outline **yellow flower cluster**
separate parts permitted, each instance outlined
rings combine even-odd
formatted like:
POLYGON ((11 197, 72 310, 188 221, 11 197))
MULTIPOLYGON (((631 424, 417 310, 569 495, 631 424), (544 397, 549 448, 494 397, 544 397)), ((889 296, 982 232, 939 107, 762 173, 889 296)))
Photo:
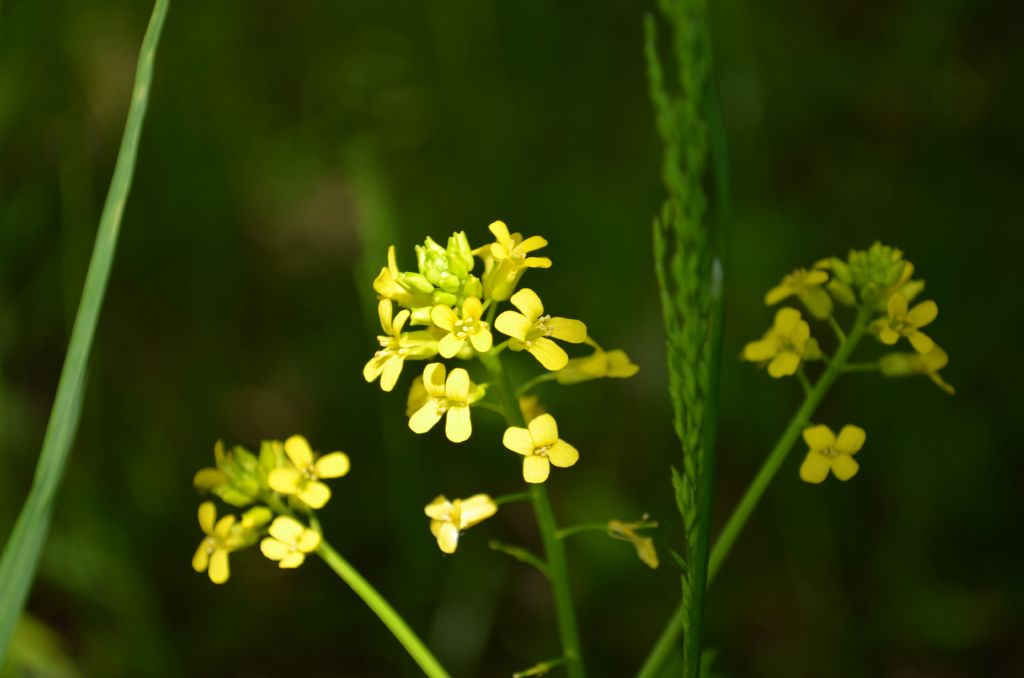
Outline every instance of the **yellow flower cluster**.
MULTIPOLYGON (((825 321, 832 327, 841 348, 849 339, 834 316, 838 306, 855 307, 857 315, 856 340, 866 331, 874 335, 883 345, 892 346, 905 337, 915 352, 887 353, 871 363, 861 363, 856 368, 845 364, 853 345, 844 353, 838 349, 832 357, 824 355, 807 322, 797 308, 785 307, 778 310, 771 328, 759 339, 745 344, 742 359, 766 366, 768 374, 774 378, 798 375, 809 390, 809 383, 804 373, 804 363, 823 359, 836 372, 848 369, 873 370, 890 377, 924 375, 950 394, 954 390, 938 373, 948 362, 948 355, 922 330, 936 319, 939 307, 930 299, 911 306, 911 302, 924 290, 924 282, 913 278, 915 268, 898 249, 876 243, 865 250, 851 251, 845 260, 833 257, 819 261, 810 268, 800 268, 785 276, 781 282, 766 293, 765 303, 770 306, 795 297, 814 319, 825 321), (842 364, 832 365, 842 352, 842 364)), ((810 450, 800 470, 801 478, 810 483, 821 483, 830 471, 841 480, 847 480, 857 472, 858 466, 851 456, 859 450, 865 439, 864 430, 854 426, 845 426, 837 438, 825 425, 806 429, 804 436, 810 450)))
MULTIPOLYGON (((488 226, 494 241, 473 249, 464 231, 452 234, 444 246, 429 237, 416 249, 416 270, 400 270, 394 246, 388 249, 387 263, 372 283, 377 294, 381 328, 378 349, 365 365, 363 375, 367 383, 379 379, 384 392, 394 389, 407 359, 428 361, 424 369, 413 379, 405 407, 410 430, 425 435, 444 419, 444 434, 449 441, 462 444, 473 435, 472 412, 480 407, 518 418, 520 413, 505 413, 505 403, 495 394, 494 369, 504 351, 528 353, 546 371, 526 384, 525 390, 544 381, 571 384, 604 377, 623 378, 633 376, 639 369, 622 350, 604 350, 589 336, 587 326, 580 320, 549 314, 536 290, 518 286, 528 270, 551 268, 552 260, 537 253, 548 245, 546 238, 512 233, 504 223, 498 220, 488 226), (565 347, 584 344, 594 348, 590 355, 571 358, 565 347), (460 360, 467 366, 446 366, 444 360, 460 360), (477 359, 484 369, 479 371, 465 362, 477 359), (498 309, 506 301, 512 308, 498 309), (479 277, 473 271, 482 263, 479 277)), ((503 436, 504 447, 522 456, 521 476, 528 483, 546 482, 552 465, 566 468, 577 463, 579 452, 559 437, 557 423, 533 395, 518 393, 528 427, 508 427, 503 436)), ((455 552, 459 532, 494 514, 496 507, 487 494, 475 494, 467 499, 450 501, 441 496, 426 507, 433 533, 444 553, 455 552)))
POLYGON ((331 490, 322 480, 344 477, 350 469, 349 457, 341 451, 317 456, 305 438, 296 434, 285 441, 264 441, 257 456, 239 445, 227 450, 219 440, 214 447, 215 465, 196 472, 193 483, 197 490, 214 494, 228 504, 240 508, 250 507, 241 516, 227 515, 217 519, 217 511, 213 501, 202 502, 198 514, 200 527, 205 536, 194 555, 192 565, 196 572, 206 572, 213 583, 222 584, 230 577, 229 554, 259 543, 262 553, 283 568, 299 567, 307 554, 314 552, 320 544, 320 533, 297 519, 304 517, 311 521, 313 511, 322 508, 331 497, 331 490))

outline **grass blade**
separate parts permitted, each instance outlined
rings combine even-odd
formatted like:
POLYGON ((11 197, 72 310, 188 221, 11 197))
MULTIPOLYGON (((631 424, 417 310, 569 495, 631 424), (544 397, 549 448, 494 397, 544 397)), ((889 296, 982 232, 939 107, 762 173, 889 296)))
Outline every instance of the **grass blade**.
POLYGON ((109 191, 104 205, 80 303, 31 489, 0 558, 0 666, 4 660, 13 630, 25 603, 48 532, 52 508, 76 431, 85 387, 87 366, 115 251, 122 217, 132 180, 140 135, 148 101, 155 53, 170 0, 157 0, 141 47, 129 112, 109 191))

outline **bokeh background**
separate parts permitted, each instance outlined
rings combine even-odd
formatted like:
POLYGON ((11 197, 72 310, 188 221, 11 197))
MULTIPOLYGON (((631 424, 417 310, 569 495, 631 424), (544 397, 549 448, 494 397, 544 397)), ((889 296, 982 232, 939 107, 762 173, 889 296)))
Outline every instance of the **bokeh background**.
MULTIPOLYGON (((362 381, 359 369, 374 349, 371 279, 393 241, 408 265, 415 242, 463 228, 480 244, 492 219, 550 238, 554 269, 530 275, 551 309, 584 319, 604 345, 624 348, 643 367, 637 378, 542 391, 583 461, 550 481, 562 523, 652 515, 663 563, 652 573, 625 544, 594 534, 574 538, 569 550, 584 637, 595 675, 626 676, 636 669, 677 598, 678 574, 666 552, 681 542, 667 471, 680 455, 669 421, 660 318, 650 252, 650 221, 661 200, 659 153, 644 77, 641 21, 652 2, 242 2, 172 3, 162 42, 134 185, 94 353, 84 415, 17 654, 58 671, 94 676, 414 675, 416 670, 370 612, 319 561, 282 573, 253 550, 234 556, 232 580, 218 589, 188 566, 199 537, 192 473, 210 462, 217 437, 249 445, 303 431, 321 449, 345 448, 354 464, 322 515, 329 537, 405 614, 458 676, 502 676, 558 654, 548 589, 537 573, 487 549, 489 537, 538 546, 528 506, 513 507, 468 533, 456 557, 441 557, 421 509, 436 494, 517 491, 517 460, 499 446, 500 422, 481 411, 472 441, 453 447, 438 432, 418 438, 405 428, 404 385, 389 396, 362 381)), ((775 382, 735 357, 771 321, 762 293, 789 269, 881 239, 904 248, 942 309, 931 333, 952 356, 945 376, 959 391, 952 399, 923 379, 891 382, 860 374, 841 379, 818 416, 835 427, 853 421, 869 431, 860 474, 847 484, 802 485, 794 450, 717 580, 709 600, 707 644, 718 649, 717 672, 731 676, 1024 676, 1021 387, 1022 126, 1020 13, 1010 3, 928 0, 757 3, 726 0, 713 3, 715 53, 731 148, 736 236, 729 278, 716 526, 732 507, 800 398, 796 382, 775 382)), ((6 535, 29 486, 123 124, 147 2, 10 0, 0 7, 0 536, 6 535)))

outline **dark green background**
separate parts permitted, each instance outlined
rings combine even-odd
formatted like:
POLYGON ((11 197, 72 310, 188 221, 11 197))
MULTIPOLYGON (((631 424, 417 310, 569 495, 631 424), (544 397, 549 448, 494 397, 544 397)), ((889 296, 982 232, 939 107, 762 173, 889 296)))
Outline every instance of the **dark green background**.
MULTIPOLYGON (((648 572, 627 546, 595 534, 574 538, 569 553, 585 642, 595 675, 624 676, 635 670, 677 598, 678 577, 665 549, 681 544, 667 470, 680 457, 669 421, 660 315, 650 253, 650 219, 660 204, 659 153, 644 77, 641 22, 650 2, 177 2, 166 23, 136 175, 94 353, 84 414, 30 610, 56 632, 81 672, 90 676, 415 675, 413 666, 368 610, 319 561, 284 574, 252 550, 233 557, 233 579, 220 589, 188 567, 199 537, 191 475, 209 462, 216 437, 249 444, 302 431, 321 449, 345 448, 354 466, 321 516, 331 540, 397 605, 457 675, 505 675, 558 653, 547 586, 536 573, 486 549, 489 537, 538 546, 528 507, 515 506, 468 533, 456 557, 443 558, 430 537, 421 507, 435 495, 518 490, 517 460, 500 446, 497 418, 479 411, 473 440, 461 446, 407 431, 403 414, 406 378, 390 397, 362 381, 359 369, 374 349, 370 280, 392 239, 410 266, 414 242, 463 228, 478 245, 493 219, 548 237, 555 268, 529 277, 552 311, 584 319, 603 344, 625 348, 642 367, 638 377, 542 392, 582 461, 549 482, 561 522, 654 516, 663 566, 648 572)), ((818 417, 835 428, 852 421, 869 432, 856 479, 811 487, 797 480, 800 449, 794 450, 717 580, 708 602, 708 644, 719 649, 719 671, 732 676, 1007 676, 1024 674, 1022 606, 1021 303, 1021 16, 1008 3, 931 0, 761 3, 731 0, 713 4, 715 50, 733 163, 735 241, 729 275, 716 525, 730 510, 800 398, 795 381, 774 382, 735 356, 771 322, 762 293, 789 269, 881 239, 904 248, 942 310, 930 332, 952 357, 945 377, 959 389, 952 399, 923 379, 893 382, 860 373, 840 380, 818 417)), ((127 108, 135 59, 150 7, 143 2, 7 0, 0 10, 0 535, 6 534, 29 486, 127 108)))

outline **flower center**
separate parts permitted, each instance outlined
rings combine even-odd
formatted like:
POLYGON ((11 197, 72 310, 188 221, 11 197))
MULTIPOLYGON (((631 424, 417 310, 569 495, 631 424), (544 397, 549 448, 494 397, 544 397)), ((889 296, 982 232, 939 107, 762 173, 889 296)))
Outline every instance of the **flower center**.
POLYGON ((823 449, 819 450, 819 453, 829 458, 834 458, 838 456, 839 452, 833 447, 823 449))
POLYGON ((547 457, 551 446, 542 446, 534 449, 533 454, 539 456, 543 457, 547 457))
POLYGON ((474 319, 463 319, 455 323, 453 330, 453 334, 460 339, 464 339, 471 335, 475 334, 478 330, 478 322, 474 319))

